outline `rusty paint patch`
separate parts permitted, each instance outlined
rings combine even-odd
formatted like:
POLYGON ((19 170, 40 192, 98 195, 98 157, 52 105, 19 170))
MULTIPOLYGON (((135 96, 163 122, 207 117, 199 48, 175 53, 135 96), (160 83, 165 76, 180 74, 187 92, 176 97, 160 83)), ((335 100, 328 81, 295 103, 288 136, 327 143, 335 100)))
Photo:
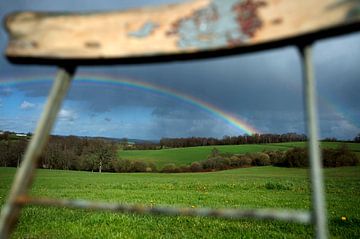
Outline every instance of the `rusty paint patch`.
POLYGON ((253 37, 255 33, 262 25, 263 24, 261 20, 258 15, 258 8, 266 6, 266 3, 263 1, 245 0, 247 1, 242 1, 242 2, 235 5, 234 5, 233 9, 236 13, 237 14, 237 18, 236 19, 241 27, 242 31, 251 38, 252 37, 253 37))
POLYGON ((183 18, 173 23, 171 29, 165 34, 168 36, 177 35, 179 39, 177 43, 180 48, 192 48, 203 49, 214 48, 224 46, 229 46, 238 45, 247 41, 254 36, 255 32, 262 26, 262 22, 258 15, 257 9, 266 5, 265 1, 249 0, 229 0, 225 1, 221 0, 213 0, 209 5, 194 12, 189 16, 183 18))
POLYGON ((149 21, 144 24, 138 30, 134 32, 131 32, 127 35, 129 36, 139 38, 144 38, 152 34, 154 30, 158 27, 159 27, 159 25, 153 22, 149 21))

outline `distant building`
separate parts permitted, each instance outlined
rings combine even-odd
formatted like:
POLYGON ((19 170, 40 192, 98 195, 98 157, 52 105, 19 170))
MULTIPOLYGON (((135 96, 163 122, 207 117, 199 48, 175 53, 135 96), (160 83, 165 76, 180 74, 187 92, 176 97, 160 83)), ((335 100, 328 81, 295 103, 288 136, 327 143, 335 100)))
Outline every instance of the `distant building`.
POLYGON ((20 133, 16 133, 16 136, 21 137, 26 137, 28 135, 20 133))

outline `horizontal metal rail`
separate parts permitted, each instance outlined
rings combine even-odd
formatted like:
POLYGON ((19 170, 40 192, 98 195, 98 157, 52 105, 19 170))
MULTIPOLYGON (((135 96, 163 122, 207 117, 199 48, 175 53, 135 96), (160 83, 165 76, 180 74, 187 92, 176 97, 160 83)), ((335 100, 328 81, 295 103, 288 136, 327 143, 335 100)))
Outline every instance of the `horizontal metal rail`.
POLYGON ((145 214, 152 215, 177 216, 190 216, 209 217, 227 219, 233 220, 245 218, 272 220, 276 220, 306 224, 311 224, 312 220, 311 213, 306 211, 296 210, 263 209, 228 209, 192 208, 180 208, 160 206, 149 206, 138 204, 128 204, 114 203, 96 202, 81 200, 56 199, 48 198, 36 198, 25 196, 17 197, 16 203, 21 206, 28 205, 50 206, 74 208, 93 210, 99 210, 123 213, 145 214))

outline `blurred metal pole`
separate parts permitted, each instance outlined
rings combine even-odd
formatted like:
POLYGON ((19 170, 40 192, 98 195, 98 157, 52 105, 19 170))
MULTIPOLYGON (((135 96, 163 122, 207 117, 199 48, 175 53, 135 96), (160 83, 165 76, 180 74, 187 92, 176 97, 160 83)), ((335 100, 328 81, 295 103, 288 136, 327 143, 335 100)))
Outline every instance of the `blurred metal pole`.
POLYGON ((47 100, 47 102, 37 126, 36 130, 26 150, 24 157, 24 159, 16 173, 7 202, 3 207, 0 216, 0 238, 5 239, 9 237, 13 226, 16 224, 21 210, 21 205, 17 204, 16 201, 19 196, 26 196, 31 185, 37 163, 40 156, 47 142, 50 133, 63 100, 69 89, 75 71, 75 67, 60 67, 47 100))
POLYGON ((317 113, 316 88, 314 78, 314 72, 312 60, 312 44, 305 44, 307 45, 299 46, 301 54, 304 84, 304 94, 307 130, 308 136, 308 142, 310 162, 311 185, 312 193, 312 218, 315 229, 316 238, 320 239, 324 239, 328 237, 328 233, 326 209, 324 185, 322 166, 322 160, 318 136, 318 122, 317 113))

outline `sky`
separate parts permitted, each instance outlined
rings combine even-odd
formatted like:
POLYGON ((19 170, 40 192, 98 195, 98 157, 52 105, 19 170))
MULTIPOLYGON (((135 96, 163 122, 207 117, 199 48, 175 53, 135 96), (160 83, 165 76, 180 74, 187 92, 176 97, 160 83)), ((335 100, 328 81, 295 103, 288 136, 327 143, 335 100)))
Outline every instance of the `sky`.
MULTIPOLYGON (((280 134, 290 132, 305 133, 303 95, 299 53, 295 47, 286 47, 256 53, 198 61, 177 62, 146 65, 136 65, 97 67, 79 67, 75 79, 60 111, 52 134, 113 137, 117 138, 158 139, 165 137, 188 137, 195 136, 220 138, 226 135, 241 135, 252 132, 280 134)), ((353 139, 360 131, 360 32, 315 42, 314 51, 314 61, 318 98, 320 137, 335 137, 339 139, 353 139)), ((18 132, 33 132, 43 107, 56 71, 55 67, 11 65, 2 54, 0 60, 0 129, 18 132)), ((148 5, 179 2, 181 0, 124 0, 120 1, 110 0, 93 1, 47 0, 28 1, 18 0, 6 0, 0 2, 0 17, 3 18, 9 12, 23 10, 52 11, 92 11, 119 10, 148 5)), ((7 42, 7 35, 2 27, 0 33, 0 50, 4 52, 7 42)))

